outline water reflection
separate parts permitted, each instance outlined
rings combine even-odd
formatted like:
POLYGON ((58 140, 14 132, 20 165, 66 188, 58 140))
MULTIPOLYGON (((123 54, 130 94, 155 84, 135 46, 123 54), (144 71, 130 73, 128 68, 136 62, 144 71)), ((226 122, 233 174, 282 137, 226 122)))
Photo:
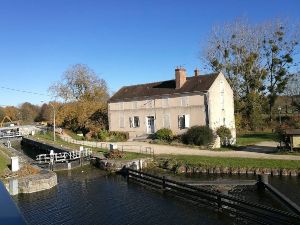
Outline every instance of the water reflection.
POLYGON ((133 184, 128 184, 122 177, 114 175, 107 175, 99 170, 91 168, 86 168, 77 170, 58 173, 59 185, 51 190, 32 194, 23 194, 14 198, 29 224, 132 224, 184 224, 235 224, 234 220, 230 217, 215 213, 208 209, 196 207, 191 204, 169 196, 165 196, 137 185, 133 184))

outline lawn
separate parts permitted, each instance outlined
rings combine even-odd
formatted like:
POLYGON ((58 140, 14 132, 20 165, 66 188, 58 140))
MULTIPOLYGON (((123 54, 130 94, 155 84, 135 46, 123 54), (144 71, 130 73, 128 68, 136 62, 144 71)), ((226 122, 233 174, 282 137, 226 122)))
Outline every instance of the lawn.
POLYGON ((4 151, 4 149, 0 148, 0 178, 3 174, 5 169, 7 169, 9 164, 10 164, 9 160, 2 151, 4 151))
POLYGON ((300 169, 300 161, 294 160, 280 160, 264 159, 242 158, 236 158, 214 157, 202 156, 180 155, 172 156, 166 155, 163 157, 176 161, 180 164, 185 164, 195 166, 204 166, 213 167, 217 166, 221 167, 244 168, 268 168, 273 169, 271 168, 278 169, 300 169))
POLYGON ((63 130, 63 131, 72 138, 76 140, 83 141, 81 140, 85 140, 86 139, 82 136, 78 136, 77 134, 70 130, 66 129, 63 130))
POLYGON ((270 133, 264 132, 250 132, 252 133, 247 133, 241 134, 237 136, 237 145, 239 146, 243 146, 250 145, 265 141, 276 141, 276 134, 274 133, 268 132, 270 133))

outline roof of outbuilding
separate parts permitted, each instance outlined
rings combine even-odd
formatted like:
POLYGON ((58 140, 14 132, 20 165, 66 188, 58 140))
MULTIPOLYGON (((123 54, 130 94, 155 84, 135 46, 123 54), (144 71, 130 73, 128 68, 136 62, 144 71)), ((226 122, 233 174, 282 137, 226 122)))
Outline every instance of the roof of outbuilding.
POLYGON ((178 94, 196 92, 207 91, 211 86, 215 80, 219 73, 211 73, 213 74, 199 75, 200 76, 187 77, 186 81, 182 87, 176 90, 176 80, 170 80, 151 83, 142 84, 129 86, 124 86, 110 98, 109 102, 115 102, 127 100, 130 100, 134 98, 142 98, 154 96, 158 96, 178 94))

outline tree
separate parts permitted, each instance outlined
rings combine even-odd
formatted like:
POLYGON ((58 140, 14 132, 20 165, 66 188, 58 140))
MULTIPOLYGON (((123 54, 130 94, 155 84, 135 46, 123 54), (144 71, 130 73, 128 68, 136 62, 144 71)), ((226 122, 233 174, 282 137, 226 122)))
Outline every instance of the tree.
POLYGON ((68 69, 63 75, 62 81, 55 84, 50 87, 50 91, 57 97, 59 97, 66 101, 72 102, 73 101, 96 101, 103 102, 107 101, 108 97, 109 97, 107 85, 105 80, 98 78, 95 72, 86 65, 82 64, 75 64, 68 69))
POLYGON ((98 78, 95 72, 85 65, 77 64, 68 69, 64 74, 62 81, 55 84, 50 87, 50 91, 56 96, 65 100, 65 103, 61 105, 60 109, 57 110, 57 123, 74 131, 81 131, 85 134, 91 131, 96 132, 102 129, 107 129, 108 125, 107 112, 107 101, 109 97, 108 90, 105 80, 98 78))
POLYGON ((266 71, 258 65, 260 61, 259 46, 259 41, 257 37, 259 34, 259 30, 242 20, 238 20, 233 23, 229 23, 213 29, 207 45, 203 52, 206 65, 215 72, 224 71, 228 81, 233 89, 234 93, 235 107, 236 111, 245 115, 248 121, 249 126, 253 129, 257 128, 257 123, 254 122, 261 120, 262 90, 264 89, 263 82, 266 76, 266 71))
POLYGON ((300 25, 298 28, 289 26, 288 24, 280 21, 275 21, 265 25, 262 43, 262 54, 261 58, 262 63, 265 63, 265 68, 267 72, 267 78, 265 82, 267 91, 268 100, 270 115, 271 120, 272 118, 272 109, 274 105, 276 99, 278 95, 283 93, 289 80, 291 76, 289 69, 297 65, 294 61, 294 55, 297 47, 299 43, 299 34, 291 30, 295 29, 299 29, 300 25))
POLYGON ((214 27, 208 39, 208 43, 202 52, 202 59, 208 69, 216 72, 223 71, 233 89, 234 93, 235 106, 236 112, 241 113, 246 116, 250 126, 253 130, 258 126, 257 122, 261 122, 263 106, 267 96, 270 116, 276 97, 283 92, 289 78, 289 70, 297 64, 293 60, 298 43, 299 35, 286 23, 280 23, 277 21, 272 21, 268 23, 256 24, 250 24, 244 20, 236 20, 236 21, 219 26, 214 27))
POLYGON ((45 121, 49 122, 53 119, 52 116, 53 112, 52 112, 53 110, 51 106, 45 103, 41 106, 39 113, 38 118, 37 116, 37 121, 45 121))
POLYGON ((24 123, 33 123, 37 118, 40 110, 39 107, 28 102, 26 102, 22 104, 21 105, 19 108, 21 114, 21 118, 24 123))
POLYGON ((300 110, 300 72, 293 74, 291 79, 289 81, 285 90, 285 94, 291 98, 292 100, 292 105, 298 112, 299 114, 300 110))
POLYGON ((8 106, 4 108, 5 114, 5 116, 8 116, 12 121, 16 121, 21 119, 21 115, 19 109, 17 107, 13 106, 8 106))

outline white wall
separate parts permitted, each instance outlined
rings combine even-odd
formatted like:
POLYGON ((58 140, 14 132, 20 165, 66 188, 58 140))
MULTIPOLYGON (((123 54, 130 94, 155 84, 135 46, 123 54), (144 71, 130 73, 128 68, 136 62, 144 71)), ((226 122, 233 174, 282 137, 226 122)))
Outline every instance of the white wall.
POLYGON ((235 143, 236 135, 235 124, 234 109, 234 105, 233 92, 231 88, 224 75, 220 73, 213 84, 210 88, 208 92, 208 102, 209 126, 214 130, 223 125, 231 129, 233 140, 235 143), (222 81, 224 88, 224 93, 222 98, 222 81), (224 106, 223 108, 222 99, 224 100, 224 106), (225 118, 225 124, 223 123, 225 118))

